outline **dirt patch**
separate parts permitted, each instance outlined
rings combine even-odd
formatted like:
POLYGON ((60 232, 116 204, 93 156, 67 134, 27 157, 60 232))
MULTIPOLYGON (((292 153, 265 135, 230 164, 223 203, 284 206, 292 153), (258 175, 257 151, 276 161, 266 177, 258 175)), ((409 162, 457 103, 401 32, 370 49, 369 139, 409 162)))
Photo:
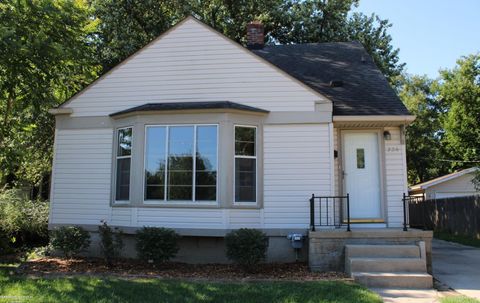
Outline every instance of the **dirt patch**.
POLYGON ((306 263, 297 263, 263 264, 258 266, 258 270, 254 273, 246 273, 236 266, 227 264, 202 264, 168 263, 159 266, 155 266, 137 261, 133 260, 123 260, 116 262, 114 268, 108 268, 101 259, 73 259, 53 258, 49 257, 29 261, 24 263, 18 268, 18 272, 26 275, 43 277, 67 275, 79 275, 118 276, 127 278, 132 277, 149 277, 175 279, 189 279, 222 280, 228 281, 235 280, 268 280, 301 281, 326 280, 343 280, 348 278, 344 273, 332 272, 318 273, 314 272, 310 272, 306 263))

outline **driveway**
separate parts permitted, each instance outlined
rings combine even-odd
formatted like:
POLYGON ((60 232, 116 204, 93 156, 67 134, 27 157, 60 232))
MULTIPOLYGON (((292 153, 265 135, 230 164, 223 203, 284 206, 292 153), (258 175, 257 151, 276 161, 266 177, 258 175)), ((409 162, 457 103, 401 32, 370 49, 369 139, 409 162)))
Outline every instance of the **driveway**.
POLYGON ((436 279, 454 289, 463 295, 480 299, 480 248, 476 248, 440 240, 434 239, 432 243, 432 260, 433 274, 436 279))

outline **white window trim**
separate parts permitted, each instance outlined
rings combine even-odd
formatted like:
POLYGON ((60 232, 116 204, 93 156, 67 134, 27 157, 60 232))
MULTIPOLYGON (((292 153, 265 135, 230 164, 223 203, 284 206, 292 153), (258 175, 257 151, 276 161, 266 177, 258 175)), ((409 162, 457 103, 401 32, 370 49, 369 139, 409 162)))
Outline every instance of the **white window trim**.
POLYGON ((233 128, 233 152, 234 156, 233 171, 233 204, 240 206, 249 206, 258 205, 258 174, 258 142, 257 144, 258 136, 258 126, 253 125, 249 125, 235 124, 233 128), (242 201, 240 202, 236 201, 236 165, 235 161, 237 158, 250 159, 255 159, 255 201, 242 201), (237 156, 235 150, 235 135, 237 127, 251 128, 255 128, 255 156, 237 156))
POLYGON ((142 200, 144 205, 167 205, 171 206, 178 205, 198 205, 217 206, 219 203, 219 188, 218 184, 219 176, 219 144, 220 146, 219 137, 219 124, 214 124, 210 123, 204 124, 201 123, 197 124, 145 124, 144 129, 143 163, 142 180, 142 200), (169 128, 177 126, 194 126, 193 161, 192 200, 167 200, 167 190, 168 158, 169 136, 169 128), (216 126, 216 137, 217 141, 216 152, 217 153, 216 160, 217 177, 216 180, 216 201, 195 201, 196 171, 196 146, 197 126, 216 126), (165 150, 165 168, 164 200, 145 200, 146 181, 145 172, 147 159, 146 155, 147 139, 147 128, 165 127, 166 131, 165 141, 166 139, 165 150))
POLYGON ((114 195, 113 203, 116 205, 127 205, 131 203, 131 198, 132 180, 131 180, 133 164, 134 135, 134 126, 126 126, 124 127, 116 128, 115 133, 115 146, 114 153, 115 157, 114 170, 114 190, 113 197, 114 195), (127 158, 131 159, 130 160, 129 185, 129 200, 117 200, 117 181, 118 160, 127 158), (119 146, 119 132, 125 129, 131 129, 132 137, 130 156, 118 156, 119 146))

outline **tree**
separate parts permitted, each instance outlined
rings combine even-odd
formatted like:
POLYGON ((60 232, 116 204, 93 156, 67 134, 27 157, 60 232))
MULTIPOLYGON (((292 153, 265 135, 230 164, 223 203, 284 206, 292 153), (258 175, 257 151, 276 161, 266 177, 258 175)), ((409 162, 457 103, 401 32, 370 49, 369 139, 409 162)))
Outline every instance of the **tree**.
POLYGON ((410 112, 416 116, 416 120, 407 128, 407 156, 408 178, 410 184, 413 184, 426 181, 448 172, 448 164, 437 160, 444 157, 444 149, 442 145, 443 130, 440 119, 443 112, 442 106, 438 101, 438 95, 436 82, 424 76, 412 76, 404 75, 398 79, 399 87, 399 95, 402 100, 410 112))
MULTIPOLYGON (((433 81, 425 77, 413 76, 403 76, 399 82, 399 95, 412 114, 416 115, 416 120, 407 129, 407 148, 408 174, 410 183, 422 182, 456 170, 480 165, 480 54, 463 57, 457 61, 457 66, 450 70, 444 70, 440 72, 440 79, 433 81)), ((474 182, 480 187, 480 172, 476 177, 474 182)))
POLYGON ((329 0, 331 1, 319 0, 306 1, 300 0, 291 0, 283 2, 279 9, 273 11, 275 18, 275 26, 272 26, 270 34, 274 41, 278 41, 280 44, 324 42, 345 41, 348 39, 348 14, 352 6, 358 5, 359 0, 329 0))
MULTIPOLYGON (((445 114, 442 122, 445 130, 445 143, 450 159, 452 159, 451 165, 452 169, 465 168, 473 166, 480 166, 480 54, 476 54, 463 57, 457 61, 457 66, 450 70, 444 70, 440 72, 441 76, 440 97, 442 101, 448 108, 445 114)), ((480 188, 480 174, 478 171, 474 181, 477 187, 480 188)))
POLYGON ((14 0, 0 3, 0 156, 1 180, 11 183, 25 173, 25 178, 34 183, 38 182, 49 166, 53 139, 53 118, 48 115, 47 110, 65 100, 95 77, 96 73, 92 50, 87 39, 90 21, 86 5, 82 1, 54 0, 14 0))
POLYGON ((99 22, 96 31, 91 37, 95 41, 98 55, 97 60, 102 64, 104 72, 114 66, 145 45, 166 30, 174 23, 179 21, 183 16, 182 9, 184 1, 168 1, 148 0, 142 1, 120 0, 96 0, 91 4, 94 9, 92 13, 94 17, 99 22))
POLYGON ((361 42, 371 56, 376 64, 382 72, 388 79, 392 85, 396 86, 395 80, 400 76, 405 64, 399 62, 399 48, 394 49, 392 45, 392 39, 387 30, 393 25, 388 20, 382 19, 378 16, 374 14, 367 16, 361 13, 354 13, 349 20, 347 28, 348 30, 347 40, 356 40, 361 42))
POLYGON ((480 161, 480 54, 463 57, 457 61, 457 66, 451 70, 445 70, 441 71, 441 80, 442 84, 439 91, 441 100, 448 106, 448 110, 445 115, 443 122, 445 130, 445 142, 452 159, 457 159, 461 161, 471 161, 473 162, 453 163, 456 167, 471 166, 474 161, 480 161))

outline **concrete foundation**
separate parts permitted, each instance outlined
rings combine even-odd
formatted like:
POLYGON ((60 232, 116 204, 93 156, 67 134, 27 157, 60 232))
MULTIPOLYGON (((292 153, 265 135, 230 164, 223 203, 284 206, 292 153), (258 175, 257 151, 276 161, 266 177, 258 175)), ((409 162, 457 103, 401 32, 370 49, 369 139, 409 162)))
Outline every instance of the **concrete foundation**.
MULTIPOLYGON (((179 243, 180 250, 177 255, 172 261, 196 264, 207 263, 230 263, 226 256, 226 251, 225 242, 223 237, 210 237, 188 236, 181 236, 179 243)), ((298 256, 298 261, 306 262, 308 259, 308 240, 305 239, 303 248, 299 250, 297 255, 290 242, 285 236, 269 236, 269 245, 267 253, 267 258, 266 262, 271 263, 284 263, 295 262, 298 256)), ((122 257, 127 258, 137 258, 135 246, 135 236, 131 234, 124 234, 124 247, 122 251, 122 257)), ((99 242, 100 240, 97 232, 90 232, 91 236, 91 245, 85 255, 93 257, 101 257, 99 242)))
POLYGON ((413 229, 406 231, 399 229, 383 228, 385 229, 352 229, 351 233, 343 229, 339 230, 318 230, 314 232, 309 232, 309 266, 312 271, 345 271, 345 244, 418 244, 419 241, 424 241, 425 245, 427 265, 427 272, 432 273, 431 261, 432 243, 433 232, 429 231, 425 231, 413 229))

